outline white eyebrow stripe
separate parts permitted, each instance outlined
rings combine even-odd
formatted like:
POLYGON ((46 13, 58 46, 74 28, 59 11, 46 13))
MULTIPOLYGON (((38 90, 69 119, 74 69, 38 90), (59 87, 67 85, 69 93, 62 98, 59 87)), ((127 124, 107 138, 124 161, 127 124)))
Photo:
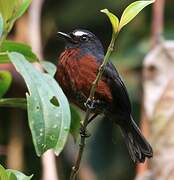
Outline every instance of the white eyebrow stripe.
POLYGON ((77 31, 73 34, 76 36, 80 36, 87 35, 87 33, 82 31, 77 31))

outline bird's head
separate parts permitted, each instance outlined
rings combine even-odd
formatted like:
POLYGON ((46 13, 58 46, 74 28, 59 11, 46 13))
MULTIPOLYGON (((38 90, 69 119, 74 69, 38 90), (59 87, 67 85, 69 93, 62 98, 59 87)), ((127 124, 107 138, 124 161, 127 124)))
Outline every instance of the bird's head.
POLYGON ((69 33, 58 32, 58 36, 62 37, 65 40, 66 44, 66 48, 78 48, 84 53, 86 53, 96 55, 102 55, 104 54, 103 47, 100 41, 92 32, 85 30, 79 29, 77 29, 69 33))

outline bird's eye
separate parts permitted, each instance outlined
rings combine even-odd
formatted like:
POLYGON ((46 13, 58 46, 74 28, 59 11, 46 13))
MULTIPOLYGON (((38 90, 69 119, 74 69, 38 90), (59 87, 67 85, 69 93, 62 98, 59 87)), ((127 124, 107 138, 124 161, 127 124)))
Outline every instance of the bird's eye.
POLYGON ((81 36, 80 40, 84 42, 88 41, 89 40, 88 36, 84 35, 82 36, 81 36))

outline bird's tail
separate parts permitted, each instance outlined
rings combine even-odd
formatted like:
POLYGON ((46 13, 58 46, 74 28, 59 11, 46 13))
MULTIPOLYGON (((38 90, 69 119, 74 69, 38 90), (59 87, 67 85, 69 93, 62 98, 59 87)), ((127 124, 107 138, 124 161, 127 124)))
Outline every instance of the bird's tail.
POLYGON ((135 123, 132 117, 129 117, 132 119, 125 125, 127 126, 120 125, 125 141, 126 144, 129 151, 131 157, 134 162, 138 162, 142 163, 144 162, 146 157, 149 158, 151 158, 153 155, 153 151, 151 145, 149 144, 141 133, 139 128, 138 127, 135 123))

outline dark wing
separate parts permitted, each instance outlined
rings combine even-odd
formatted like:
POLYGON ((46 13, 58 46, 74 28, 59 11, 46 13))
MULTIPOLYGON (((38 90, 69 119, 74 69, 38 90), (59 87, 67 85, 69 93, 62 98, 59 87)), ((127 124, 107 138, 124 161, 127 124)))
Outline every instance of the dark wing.
POLYGON ((131 105, 130 100, 128 95, 127 90, 124 84, 122 79, 116 69, 112 63, 108 63, 107 65, 104 73, 103 76, 108 82, 107 82, 110 86, 111 91, 113 98, 113 104, 115 108, 114 111, 116 111, 120 113, 128 113, 129 116, 131 112, 131 105))

